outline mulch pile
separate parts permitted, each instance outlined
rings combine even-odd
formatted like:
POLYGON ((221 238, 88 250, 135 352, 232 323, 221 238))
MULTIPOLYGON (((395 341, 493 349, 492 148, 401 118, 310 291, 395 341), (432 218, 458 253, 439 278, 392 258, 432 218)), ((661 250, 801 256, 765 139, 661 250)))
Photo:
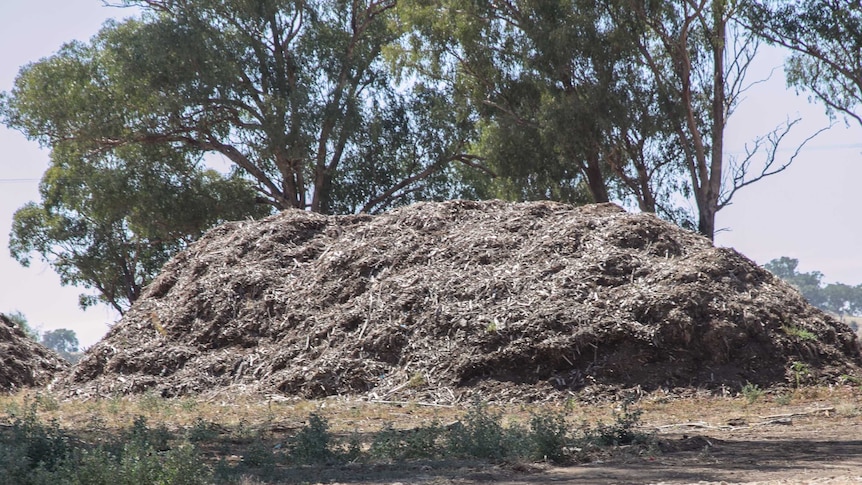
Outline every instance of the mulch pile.
POLYGON ((54 352, 26 336, 22 329, 4 315, 0 313, 0 392, 13 392, 25 387, 38 387, 47 384, 60 372, 65 370, 70 366, 67 362, 54 352))
POLYGON ((580 207, 548 202, 521 203, 454 201, 416 204, 379 215, 326 216, 302 211, 287 211, 262 220, 229 223, 216 228, 169 262, 124 318, 56 384, 82 396, 150 391, 169 396, 218 390, 318 397, 337 394, 358 395, 377 400, 414 399, 450 404, 477 394, 488 400, 542 399, 563 395, 585 397, 632 388, 647 391, 663 388, 739 389, 748 382, 762 386, 839 380, 858 373, 862 361, 856 335, 844 324, 809 305, 797 291, 734 250, 714 247, 708 239, 647 214, 630 214, 612 203, 580 207))

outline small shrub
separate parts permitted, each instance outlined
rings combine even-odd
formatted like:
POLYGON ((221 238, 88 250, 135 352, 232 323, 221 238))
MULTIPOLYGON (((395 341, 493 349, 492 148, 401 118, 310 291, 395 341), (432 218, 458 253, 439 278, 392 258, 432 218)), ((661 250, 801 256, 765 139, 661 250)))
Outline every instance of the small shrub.
POLYGON ((862 380, 856 376, 846 374, 842 374, 839 378, 839 383, 846 385, 858 385, 862 384, 862 380))
POLYGON ((263 439, 257 439, 248 447, 245 454, 243 455, 242 462, 247 465, 253 467, 272 468, 276 463, 276 457, 271 448, 265 443, 263 439))
POLYGON ((741 389, 741 393, 745 398, 748 404, 751 404, 758 400, 764 393, 764 392, 758 385, 747 382, 745 386, 741 389))
POLYGON ((332 457, 332 453, 330 449, 331 435, 329 431, 329 425, 326 419, 314 413, 309 415, 308 422, 298 433, 294 438, 291 452, 291 456, 297 463, 314 464, 318 464, 328 462, 332 457))
POLYGON ((372 458, 396 461, 407 459, 432 458, 440 454, 439 443, 445 430, 436 422, 432 422, 429 426, 401 431, 394 429, 391 423, 386 423, 380 431, 375 433, 368 453, 372 458))
POLYGON ((439 447, 438 443, 445 430, 435 421, 428 426, 407 431, 404 438, 404 454, 405 458, 431 458, 439 455, 439 447))
POLYGON ((134 418, 132 427, 126 434, 125 441, 138 444, 144 447, 151 447, 158 451, 164 451, 170 448, 168 443, 173 437, 164 424, 160 424, 157 428, 149 428, 147 424, 147 417, 140 415, 134 418))
POLYGON ((625 400, 621 407, 621 411, 614 411, 613 415, 614 419, 614 423, 608 425, 601 423, 594 428, 586 427, 584 431, 584 440, 588 443, 599 446, 615 446, 645 443, 649 442, 652 436, 637 429, 639 425, 642 411, 630 409, 631 400, 625 400))
POLYGON ((192 426, 187 432, 187 439, 191 442, 202 442, 215 440, 218 437, 219 433, 215 424, 207 421, 197 416, 192 426))
POLYGON ((468 411, 463 422, 459 422, 448 431, 449 450, 457 455, 483 459, 499 459, 506 455, 502 446, 504 433, 501 421, 501 415, 490 411, 486 404, 477 401, 468 411))
POLYGON ((59 401, 53 396, 49 394, 36 394, 35 399, 36 404, 43 410, 49 412, 56 411, 60 408, 59 401))
POLYGON ((795 387, 799 388, 810 376, 810 367, 804 362, 795 361, 791 364, 790 369, 793 375, 795 387))
POLYGON ((42 423, 37 414, 37 406, 36 402, 31 402, 25 409, 23 414, 19 416, 13 416, 11 427, 11 444, 20 448, 23 452, 23 457, 30 469, 43 468, 51 472, 67 458, 71 450, 69 437, 61 430, 57 421, 52 419, 48 424, 42 423))
POLYGON ((563 415, 559 413, 540 413, 531 415, 530 426, 530 440, 533 446, 533 454, 532 458, 550 461, 556 463, 564 461, 566 454, 566 450, 570 443, 568 426, 563 415))

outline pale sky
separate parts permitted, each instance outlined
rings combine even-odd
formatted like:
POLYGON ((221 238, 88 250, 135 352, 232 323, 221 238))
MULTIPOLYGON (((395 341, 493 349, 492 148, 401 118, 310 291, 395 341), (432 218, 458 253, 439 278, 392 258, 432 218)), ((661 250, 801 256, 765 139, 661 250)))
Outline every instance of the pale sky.
MULTIPOLYGON (((848 128, 840 121, 834 128, 814 139, 787 171, 744 189, 735 196, 733 205, 718 213, 718 227, 725 229, 716 236, 717 245, 734 248, 760 264, 781 256, 799 258, 801 271, 820 270, 828 282, 862 283, 862 258, 857 254, 862 247, 862 226, 859 214, 859 185, 862 180, 862 129, 854 124, 848 128)), ((0 126, 0 313, 22 312, 33 326, 42 331, 63 328, 74 329, 83 347, 91 346, 102 337, 118 316, 106 307, 95 307, 83 312, 77 307, 79 288, 59 286, 59 279, 49 266, 35 257, 30 268, 23 268, 8 255, 8 238, 13 212, 29 201, 38 201, 38 181, 48 165, 48 152, 18 133, 0 126)), ((9 91, 21 66, 52 54, 66 41, 88 40, 107 18, 123 18, 134 14, 131 10, 105 7, 100 0, 0 0, 0 91, 9 91)), ((783 72, 778 68, 770 81, 753 87, 729 123, 729 132, 725 144, 730 156, 742 153, 745 143, 765 134, 786 119, 800 117, 804 120, 779 156, 788 157, 797 143, 820 128, 829 124, 822 107, 785 88, 783 72)), ((766 77, 772 67, 780 65, 784 54, 774 50, 764 50, 750 80, 766 77)))

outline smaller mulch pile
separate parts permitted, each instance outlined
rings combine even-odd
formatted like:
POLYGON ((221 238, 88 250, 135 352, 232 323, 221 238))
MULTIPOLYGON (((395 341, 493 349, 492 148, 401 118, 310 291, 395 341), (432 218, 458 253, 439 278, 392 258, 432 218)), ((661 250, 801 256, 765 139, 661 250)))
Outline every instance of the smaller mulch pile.
POLYGON ((54 352, 29 338, 14 322, 4 315, 0 313, 0 392, 12 392, 24 387, 38 387, 47 384, 59 373, 69 368, 69 363, 54 352))
POLYGON ((519 400, 575 395, 587 399, 625 389, 739 389, 749 382, 762 386, 832 381, 858 373, 861 361, 857 338, 850 328, 808 304, 797 291, 734 250, 714 247, 708 239, 647 214, 631 214, 612 204, 579 207, 547 202, 522 203, 452 201, 416 204, 379 215, 328 216, 292 210, 257 221, 229 223, 214 229, 170 261, 129 312, 59 383, 72 394, 85 395, 154 391, 166 396, 212 391, 257 392, 316 397, 338 394, 362 395, 372 399, 417 399, 453 403, 477 394, 488 400, 519 400))

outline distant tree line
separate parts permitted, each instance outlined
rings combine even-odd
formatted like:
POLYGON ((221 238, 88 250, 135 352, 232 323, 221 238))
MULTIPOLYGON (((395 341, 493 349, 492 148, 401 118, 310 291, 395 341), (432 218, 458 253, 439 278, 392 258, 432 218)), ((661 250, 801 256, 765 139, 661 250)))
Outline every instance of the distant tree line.
POLYGON ((853 286, 842 283, 834 283, 824 284, 822 272, 816 271, 802 273, 798 271, 798 259, 786 257, 780 257, 765 264, 764 268, 795 287, 812 305, 841 317, 846 316, 853 316, 858 317, 862 316, 862 284, 853 286))
POLYGON ((92 289, 80 299, 84 307, 101 301, 124 313, 166 260, 215 224, 292 208, 327 213, 377 212, 414 201, 462 198, 563 201, 577 204, 612 200, 656 214, 713 238, 716 213, 728 205, 738 190, 787 168, 802 146, 779 157, 778 145, 800 120, 792 120, 752 139, 744 156, 730 156, 723 147, 725 125, 752 82, 746 77, 761 41, 783 46, 793 52, 786 66, 789 82, 825 104, 830 114, 858 119, 862 9, 858 2, 738 0, 400 0, 122 0, 122 5, 140 7, 140 17, 106 24, 89 42, 69 42, 52 56, 22 67, 12 91, 0 94, 0 121, 51 150, 51 164, 40 185, 41 199, 16 211, 10 241, 10 254, 26 266, 35 254, 56 269, 63 283, 92 289), (206 168, 213 156, 231 164, 229 175, 206 168))

